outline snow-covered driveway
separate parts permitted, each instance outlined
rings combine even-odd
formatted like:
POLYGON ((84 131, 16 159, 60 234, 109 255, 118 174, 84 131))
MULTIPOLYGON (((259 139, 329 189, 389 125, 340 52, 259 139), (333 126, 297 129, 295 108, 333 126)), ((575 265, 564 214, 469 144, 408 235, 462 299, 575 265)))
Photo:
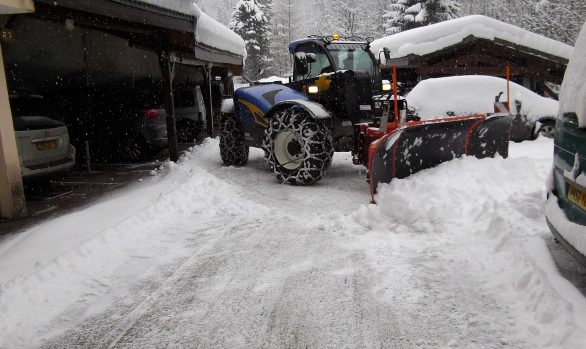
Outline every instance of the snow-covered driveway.
POLYGON ((543 140, 512 145, 510 159, 456 160, 382 188, 378 206, 368 205, 369 195, 362 169, 352 166, 349 154, 337 154, 328 177, 313 187, 294 187, 277 184, 263 165, 262 152, 253 150, 248 167, 238 169, 221 167, 216 140, 195 148, 177 165, 169 164, 161 173, 112 199, 43 225, 0 245, 0 348, 45 347, 52 348, 79 347, 296 348, 582 348, 586 342, 586 300, 557 273, 544 241, 551 238, 543 217, 545 179, 551 166, 552 142, 543 140))

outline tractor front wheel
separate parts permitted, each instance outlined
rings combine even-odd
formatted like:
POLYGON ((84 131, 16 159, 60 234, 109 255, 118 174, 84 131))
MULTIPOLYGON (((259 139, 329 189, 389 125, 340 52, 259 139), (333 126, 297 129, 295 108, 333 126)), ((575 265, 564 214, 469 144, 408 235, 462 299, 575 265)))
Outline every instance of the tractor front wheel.
POLYGON ((274 172, 279 181, 285 183, 293 185, 311 185, 323 177, 331 164, 333 153, 333 144, 330 130, 322 123, 313 119, 306 111, 297 107, 279 110, 273 115, 265 132, 263 147, 265 151, 265 158, 269 166, 274 172))
POLYGON ((249 146, 245 145, 244 132, 244 128, 241 120, 239 120, 234 114, 223 114, 220 123, 220 154, 223 161, 226 166, 244 166, 248 160, 249 154, 249 146))

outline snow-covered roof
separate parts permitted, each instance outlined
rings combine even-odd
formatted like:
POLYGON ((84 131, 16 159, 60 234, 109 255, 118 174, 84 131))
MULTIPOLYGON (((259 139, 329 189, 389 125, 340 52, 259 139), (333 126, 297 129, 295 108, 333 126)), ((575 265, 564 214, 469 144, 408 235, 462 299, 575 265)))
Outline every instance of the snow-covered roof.
POLYGON ((205 13, 201 12, 201 14, 198 18, 196 32, 196 41, 207 46, 236 54, 243 57, 244 60, 247 54, 244 40, 241 37, 231 30, 215 20, 205 13))
POLYGON ((215 20, 200 10, 198 6, 193 1, 185 0, 136 0, 144 3, 164 9, 191 16, 197 18, 197 26, 195 30, 195 38, 197 43, 220 50, 229 52, 246 58, 246 53, 245 42, 241 37, 231 30, 215 20))
POLYGON ((371 49, 376 55, 385 47, 390 49, 391 58, 395 59, 405 57, 409 55, 426 55, 460 43, 466 38, 471 36, 481 39, 493 40, 498 39, 505 41, 553 56, 568 59, 572 56, 573 47, 568 45, 504 22, 481 15, 472 15, 402 32, 376 40, 371 45, 371 49))
POLYGON ((560 98, 560 114, 569 113, 573 112, 577 114, 580 128, 586 128, 586 84, 585 80, 586 68, 586 23, 580 33, 576 42, 576 47, 565 74, 561 89, 560 98))

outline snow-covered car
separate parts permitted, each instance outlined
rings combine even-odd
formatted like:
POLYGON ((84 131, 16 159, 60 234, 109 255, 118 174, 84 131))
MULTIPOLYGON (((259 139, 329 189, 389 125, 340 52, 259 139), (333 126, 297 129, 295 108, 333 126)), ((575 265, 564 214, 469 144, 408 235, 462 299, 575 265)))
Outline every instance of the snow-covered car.
POLYGON ((551 231, 558 241, 577 259, 586 265, 586 81, 586 24, 582 29, 575 46, 575 50, 565 73, 560 95, 560 102, 554 142, 554 165, 548 183, 548 198, 546 208, 546 219, 551 231))
POLYGON ((43 97, 38 95, 10 95, 10 102, 17 145, 22 175, 24 179, 39 178, 46 179, 57 173, 64 172, 73 167, 75 163, 75 149, 70 143, 68 129, 64 123, 46 116, 46 109, 43 97))
MULTIPOLYGON (((463 76, 427 79, 420 82, 409 93, 406 97, 410 106, 415 108, 419 116, 423 119, 443 118, 447 115, 463 115, 473 113, 493 113, 495 97, 502 92, 501 101, 506 101, 507 80, 497 77, 476 75, 474 76, 463 76)), ((552 99, 541 96, 518 84, 511 82, 510 87, 511 100, 520 102, 520 114, 526 117, 527 121, 535 126, 535 131, 553 139, 558 102, 552 99)), ((515 113, 516 105, 513 101, 510 105, 515 113)))

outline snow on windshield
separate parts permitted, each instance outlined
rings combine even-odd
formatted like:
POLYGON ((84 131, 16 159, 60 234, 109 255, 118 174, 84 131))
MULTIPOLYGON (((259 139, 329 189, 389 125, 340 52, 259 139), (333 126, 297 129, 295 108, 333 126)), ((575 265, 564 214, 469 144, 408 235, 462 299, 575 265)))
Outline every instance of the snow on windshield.
POLYGON ((565 73, 564 79, 560 95, 560 115, 567 113, 574 112, 578 115, 579 126, 582 128, 586 127, 586 84, 584 81, 586 77, 586 23, 581 31, 575 46, 575 50, 565 73))
MULTIPOLYGON (((425 119, 445 117, 448 110, 458 115, 473 113, 494 113, 494 98, 502 91, 501 101, 506 101, 506 80, 501 78, 486 76, 460 76, 423 80, 407 96, 409 105, 416 108, 418 115, 425 119)), ((552 99, 543 97, 511 81, 511 100, 518 100, 522 102, 521 114, 526 115, 531 119, 538 119, 545 116, 556 117, 558 106, 558 102, 552 99)))
POLYGON ((376 40, 371 45, 372 52, 376 55, 384 47, 388 47, 391 52, 391 58, 397 58, 404 57, 410 54, 421 55, 428 54, 459 43, 469 36, 490 40, 499 39, 559 57, 569 59, 572 53, 572 47, 563 43, 547 38, 543 36, 491 18, 479 15, 473 15, 410 30, 376 40))

